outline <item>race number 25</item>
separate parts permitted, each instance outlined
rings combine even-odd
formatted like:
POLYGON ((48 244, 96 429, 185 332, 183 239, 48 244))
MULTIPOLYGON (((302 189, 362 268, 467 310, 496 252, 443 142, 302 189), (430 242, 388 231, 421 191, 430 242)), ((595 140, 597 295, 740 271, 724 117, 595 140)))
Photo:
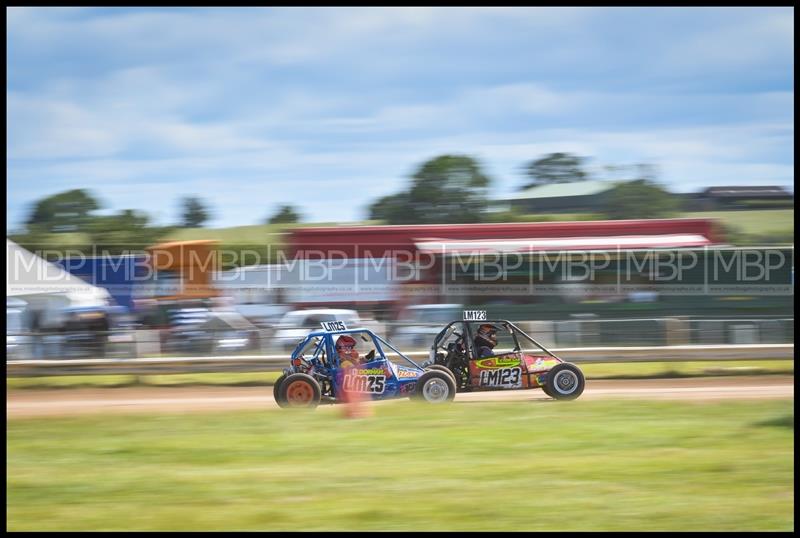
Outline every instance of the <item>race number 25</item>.
POLYGON ((367 393, 383 393, 385 389, 385 385, 386 377, 382 375, 345 375, 343 382, 343 388, 347 391, 367 393))

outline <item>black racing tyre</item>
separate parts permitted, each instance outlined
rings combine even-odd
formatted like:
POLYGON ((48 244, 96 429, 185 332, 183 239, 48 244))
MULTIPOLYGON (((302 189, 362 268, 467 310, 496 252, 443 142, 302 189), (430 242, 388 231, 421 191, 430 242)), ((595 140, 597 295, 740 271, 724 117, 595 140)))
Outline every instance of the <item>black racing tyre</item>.
POLYGON ((579 368, 574 364, 565 362, 557 365, 548 372, 545 385, 545 392, 552 397, 559 400, 573 400, 579 397, 582 393, 585 387, 585 379, 583 374, 579 368))
POLYGON ((428 371, 442 371, 448 374, 453 378, 454 382, 456 382, 456 378, 454 373, 450 369, 443 365, 435 364, 426 367, 425 370, 428 371))
POLYGON ((437 369, 427 371, 418 378, 415 388, 413 398, 417 400, 421 400, 431 404, 445 403, 453 400, 456 394, 456 384, 453 376, 437 369))
POLYGON ((307 374, 301 373, 293 373, 286 377, 277 387, 276 400, 281 407, 300 408, 315 408, 320 403, 321 397, 321 388, 318 382, 314 378, 307 374))
POLYGON ((546 382, 545 384, 541 386, 541 388, 545 394, 552 398, 554 397, 548 388, 546 382))
POLYGON ((279 407, 286 407, 286 400, 281 399, 280 392, 280 386, 287 377, 287 373, 283 373, 275 382, 273 386, 273 395, 279 407))

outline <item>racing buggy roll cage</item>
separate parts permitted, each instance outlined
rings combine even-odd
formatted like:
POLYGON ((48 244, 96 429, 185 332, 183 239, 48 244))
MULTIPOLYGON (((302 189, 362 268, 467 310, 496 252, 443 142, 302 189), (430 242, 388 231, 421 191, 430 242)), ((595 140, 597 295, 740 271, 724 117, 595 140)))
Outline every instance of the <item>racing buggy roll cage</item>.
POLYGON ((312 360, 319 359, 321 364, 330 367, 339 367, 338 356, 335 352, 333 344, 333 339, 341 335, 358 334, 365 342, 364 333, 368 333, 373 340, 374 348, 381 355, 375 356, 368 356, 364 358, 367 360, 373 360, 377 358, 384 360, 389 360, 383 351, 384 347, 388 348, 419 369, 424 368, 378 335, 362 328, 355 328, 338 331, 319 331, 311 333, 300 340, 291 355, 293 357, 304 357, 302 351, 310 341, 314 341, 314 351, 312 355, 312 360), (330 360, 334 357, 336 357, 335 361, 330 360), (322 353, 322 357, 317 356, 322 353))
POLYGON ((364 342, 368 342, 365 333, 371 337, 374 348, 361 361, 368 362, 376 360, 391 362, 384 352, 384 346, 393 351, 409 363, 420 370, 424 370, 424 367, 414 361, 378 335, 362 328, 355 328, 337 331, 318 331, 309 334, 298 343, 291 355, 291 368, 284 369, 284 373, 308 373, 317 380, 320 385, 323 397, 334 397, 333 386, 333 381, 336 369, 340 367, 340 359, 334 348, 334 338, 347 334, 358 334, 364 342), (309 343, 313 344, 306 350, 309 343), (305 357, 310 353, 310 358, 305 357))
POLYGON ((548 355, 560 361, 564 361, 554 354, 520 328, 508 320, 487 320, 478 322, 465 320, 458 320, 450 323, 441 330, 435 338, 427 364, 439 364, 451 370, 455 376, 459 390, 469 387, 469 361, 479 358, 474 345, 474 335, 472 329, 472 324, 487 324, 505 327, 512 336, 515 346, 512 351, 499 354, 516 353, 523 351, 519 341, 518 333, 535 345, 548 355), (440 344, 454 335, 458 338, 454 341, 446 345, 446 353, 438 351, 440 344), (460 323, 462 327, 462 333, 455 331, 460 323))

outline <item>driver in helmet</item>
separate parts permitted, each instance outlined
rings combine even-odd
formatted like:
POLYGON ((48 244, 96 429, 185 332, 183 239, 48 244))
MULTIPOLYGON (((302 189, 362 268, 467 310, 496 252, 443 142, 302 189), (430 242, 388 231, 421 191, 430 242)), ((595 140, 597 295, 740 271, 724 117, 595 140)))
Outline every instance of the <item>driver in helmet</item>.
POLYGON ((358 351, 355 349, 357 342, 354 338, 348 335, 342 335, 337 340, 335 345, 336 351, 340 359, 340 366, 343 368, 350 368, 357 365, 360 359, 358 351))
POLYGON ((493 349, 497 344, 497 327, 490 324, 483 324, 478 329, 474 341, 475 348, 478 356, 480 358, 488 357, 494 354, 493 349))

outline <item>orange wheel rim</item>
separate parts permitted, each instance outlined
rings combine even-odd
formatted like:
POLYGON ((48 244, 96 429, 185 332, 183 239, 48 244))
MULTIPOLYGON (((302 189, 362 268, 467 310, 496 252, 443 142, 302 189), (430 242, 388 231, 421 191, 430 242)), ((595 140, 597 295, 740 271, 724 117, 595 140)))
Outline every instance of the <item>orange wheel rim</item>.
POLYGON ((313 389, 306 381, 293 381, 287 388, 287 402, 300 404, 309 403, 313 397, 313 389))

